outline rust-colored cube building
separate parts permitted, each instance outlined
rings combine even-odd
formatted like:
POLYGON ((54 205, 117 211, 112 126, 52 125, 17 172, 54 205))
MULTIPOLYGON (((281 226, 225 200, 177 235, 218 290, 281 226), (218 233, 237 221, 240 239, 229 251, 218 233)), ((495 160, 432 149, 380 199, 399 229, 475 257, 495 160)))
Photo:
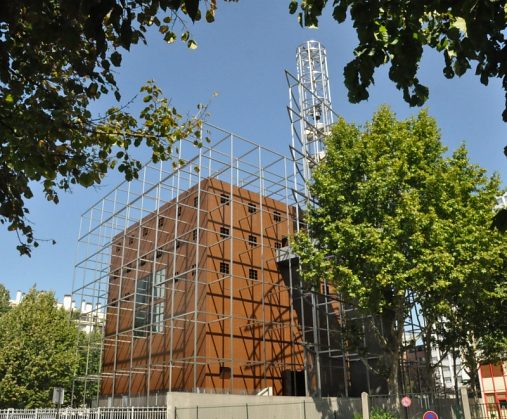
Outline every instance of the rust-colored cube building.
POLYGON ((293 269, 287 269, 284 276, 277 262, 277 255, 295 230, 295 207, 213 178, 207 178, 148 215, 115 236, 112 243, 104 347, 102 357, 101 397, 148 395, 170 391, 198 391, 254 394, 269 387, 274 394, 303 395, 305 386, 301 322, 294 307, 290 281, 293 269))

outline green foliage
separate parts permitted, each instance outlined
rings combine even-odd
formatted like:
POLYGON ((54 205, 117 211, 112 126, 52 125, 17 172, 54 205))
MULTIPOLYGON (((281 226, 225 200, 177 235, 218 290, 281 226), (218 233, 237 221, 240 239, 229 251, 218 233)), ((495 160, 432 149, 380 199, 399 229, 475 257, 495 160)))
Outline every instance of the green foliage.
MULTIPOLYGON (((389 379, 391 392, 397 391, 397 364, 403 349, 403 323, 417 304, 425 319, 425 337, 430 336, 437 326, 441 343, 463 347, 472 342, 486 342, 488 338, 507 336, 507 324, 505 320, 507 244, 506 236, 491 227, 495 197, 501 194, 498 176, 488 178, 484 169, 470 163, 464 145, 448 157, 444 157, 445 150, 440 141, 436 122, 423 111, 416 117, 399 122, 387 107, 382 107, 363 129, 340 119, 328 140, 326 157, 315 170, 310 190, 317 203, 307 214, 309 231, 296 238, 295 250, 299 254, 305 280, 316 283, 325 278, 351 303, 364 313, 382 319, 383 329, 374 320, 368 326, 382 349, 382 364, 378 371, 389 379)), ((354 346, 352 335, 347 342, 354 346)))
POLYGON ((96 400, 99 389, 99 385, 97 380, 90 380, 89 376, 99 376, 101 371, 100 357, 101 353, 103 336, 101 330, 94 330, 89 333, 80 332, 78 338, 77 345, 79 357, 79 362, 74 375, 73 390, 73 398, 72 402, 73 406, 90 406, 92 401, 96 400))
POLYGON ((1 316, 10 310, 10 303, 9 305, 10 296, 9 292, 3 284, 0 284, 0 316, 1 316))
POLYGON ((371 410, 370 415, 370 419, 398 419, 400 415, 396 415, 386 410, 377 408, 375 408, 371 410))
MULTIPOLYGON (((121 97, 115 81, 115 68, 121 66, 122 54, 134 45, 145 41, 145 34, 150 26, 155 26, 168 43, 178 39, 177 29, 182 28, 181 40, 191 48, 197 47, 185 25, 185 14, 195 21, 200 19, 199 0, 152 0, 148 1, 128 0, 90 1, 86 2, 46 0, 35 2, 20 0, 1 3, 0 11, 0 222, 17 233, 20 241, 18 251, 29 256, 33 248, 39 246, 28 218, 28 209, 24 203, 34 195, 33 186, 39 184, 48 201, 58 203, 60 190, 69 190, 72 185, 90 186, 98 184, 108 170, 117 167, 128 180, 136 176, 140 165, 129 153, 130 149, 145 144, 153 150, 154 159, 172 159, 172 143, 199 130, 199 120, 182 121, 180 116, 160 95, 160 91, 151 83, 143 89, 147 106, 140 116, 142 125, 122 109, 114 108, 109 110, 104 118, 94 120, 89 110, 90 103, 111 92, 119 101, 121 97)), ((217 8, 214 0, 205 3, 207 20, 211 21, 217 8)))
MULTIPOLYGON (((473 2, 465 1, 450 2, 441 0, 431 1, 408 0, 398 1, 381 0, 374 3, 355 0, 334 0, 332 7, 332 16, 339 24, 350 18, 357 32, 358 44, 354 51, 355 58, 344 68, 345 84, 349 92, 349 100, 354 103, 367 99, 369 95, 368 89, 373 82, 375 69, 390 62, 389 77, 403 93, 404 99, 412 106, 420 106, 428 99, 429 91, 418 79, 419 64, 425 47, 429 47, 442 54, 444 61, 443 73, 447 78, 460 77, 473 67, 482 84, 487 85, 490 78, 500 78, 503 82, 503 87, 507 92, 507 61, 504 54, 507 47, 506 33, 507 23, 507 9, 504 2, 483 0, 473 2)), ((291 13, 298 13, 298 18, 301 25, 315 27, 328 1, 324 0, 292 0, 288 8, 291 13)), ((503 120, 507 122, 507 105, 503 113, 503 120)))
POLYGON ((68 399, 72 383, 73 374, 79 363, 78 355, 76 351, 76 340, 78 333, 75 323, 69 321, 68 314, 62 309, 56 308, 56 301, 52 293, 36 292, 33 288, 24 298, 21 303, 7 313, 0 317, 0 408, 26 408, 47 407, 51 406, 52 388, 56 386, 65 387, 68 399))

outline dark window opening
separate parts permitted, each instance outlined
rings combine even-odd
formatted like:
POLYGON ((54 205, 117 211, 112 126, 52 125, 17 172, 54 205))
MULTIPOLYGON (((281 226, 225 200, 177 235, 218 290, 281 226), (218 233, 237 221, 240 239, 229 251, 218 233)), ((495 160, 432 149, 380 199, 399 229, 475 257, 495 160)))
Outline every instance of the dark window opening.
POLYGON ((160 219, 159 217, 158 223, 158 227, 162 227, 164 225, 164 221, 165 219, 161 217, 160 219))
POLYGON ((220 262, 220 273, 229 274, 229 264, 225 262, 220 262))
POLYGON ((148 229, 149 228, 145 227, 143 229, 143 236, 147 236, 148 234, 148 229))
POLYGON ((199 199, 197 195, 195 198, 194 196, 193 205, 193 206, 197 208, 198 207, 199 199))
POLYGON ((229 228, 225 227, 220 227, 220 235, 222 238, 226 238, 229 237, 230 232, 229 228))
POLYGON ((255 269, 249 269, 249 279, 257 280, 258 278, 258 271, 255 269))
POLYGON ((197 229, 194 229, 192 234, 192 238, 194 241, 198 239, 197 238, 198 233, 197 229))
POLYGON ((220 203, 223 204, 229 205, 229 195, 222 193, 220 196, 220 203))
POLYGON ((181 217, 182 211, 182 207, 180 206, 178 206, 177 213, 178 218, 180 215, 181 217))
POLYGON ((229 367, 220 366, 219 374, 220 378, 225 379, 230 379, 231 377, 231 368, 229 367))
POLYGON ((175 244, 176 248, 176 249, 180 248, 181 244, 181 241, 180 240, 176 240, 175 244))
POLYGON ((281 246, 283 247, 287 247, 289 245, 289 241, 288 237, 283 237, 281 242, 281 246))
POLYGON ((256 213, 257 209, 257 208, 256 204, 252 203, 248 203, 248 212, 251 213, 256 213))
POLYGON ((116 253, 120 253, 121 251, 121 247, 122 246, 118 245, 114 248, 116 249, 116 253))
POLYGON ((274 214, 273 218, 275 222, 280 222, 281 220, 281 213, 279 211, 275 211, 274 214))
POLYGON ((140 261, 140 266, 144 266, 146 264, 146 260, 142 259, 140 261))
POLYGON ((254 235, 249 235, 248 237, 248 241, 251 247, 253 247, 257 245, 257 237, 254 235))
POLYGON ((274 245, 275 249, 279 249, 283 246, 282 245, 281 243, 277 241, 274 245))
POLYGON ((129 237, 129 245, 132 245, 134 242, 134 238, 133 237, 129 237))
POLYGON ((157 259, 161 257, 163 253, 161 250, 157 250, 156 255, 156 257, 157 259))

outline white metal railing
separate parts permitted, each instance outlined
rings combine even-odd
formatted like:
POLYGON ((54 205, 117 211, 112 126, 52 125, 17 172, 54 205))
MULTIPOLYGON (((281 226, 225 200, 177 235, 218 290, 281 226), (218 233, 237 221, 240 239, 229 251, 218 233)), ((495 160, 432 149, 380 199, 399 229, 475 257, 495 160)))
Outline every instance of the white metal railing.
POLYGON ((42 409, 0 409, 0 419, 166 419, 167 411, 167 407, 114 407, 110 408, 63 408, 58 410, 54 408, 42 409))

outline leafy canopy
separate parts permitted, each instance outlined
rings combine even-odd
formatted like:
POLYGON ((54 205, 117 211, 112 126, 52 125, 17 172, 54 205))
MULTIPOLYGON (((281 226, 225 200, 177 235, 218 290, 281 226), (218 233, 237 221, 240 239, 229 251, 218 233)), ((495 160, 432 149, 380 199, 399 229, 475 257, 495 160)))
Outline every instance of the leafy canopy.
MULTIPOLYGON (((403 93, 404 100, 412 106, 419 106, 425 103, 429 94, 428 88, 421 83, 418 77, 419 64, 425 47, 429 47, 441 53, 444 60, 443 73, 448 79, 464 74, 472 68, 485 86, 491 78, 500 78, 506 94, 506 107, 503 113, 503 120, 507 122, 507 68, 506 49, 507 7, 503 1, 480 0, 476 1, 416 0, 402 0, 396 1, 382 0, 371 2, 356 0, 333 0, 332 17, 339 23, 343 23, 349 16, 357 33, 358 44, 354 51, 355 58, 344 67, 344 76, 350 102, 355 103, 368 99, 368 89, 373 82, 375 69, 390 62, 389 77, 403 93)), ((290 13, 297 13, 300 24, 306 26, 317 26, 328 0, 291 0, 289 7, 290 13)))
POLYGON ((382 107, 363 129, 340 119, 328 140, 325 159, 315 169, 310 187, 312 197, 317 202, 307 213, 308 231, 295 238, 295 250, 300 257, 303 278, 316 284, 325 278, 352 304, 365 314, 382 319, 383 331, 375 321, 370 326, 382 347, 383 372, 390 381, 390 391, 397 391, 397 364, 404 347, 403 334, 404 321, 416 307, 424 315, 425 337, 430 336, 436 328, 439 332, 438 340, 448 349, 465 346, 471 342, 486 341, 492 337, 507 336, 507 325, 504 314, 506 291, 507 238, 491 226, 495 196, 501 194, 498 176, 488 178, 484 169, 470 163, 464 146, 457 149, 451 157, 444 157, 445 149, 441 143, 436 123, 424 110, 416 117, 398 121, 388 108, 382 107))
POLYGON ((23 299, 21 303, 0 317, 0 408, 26 408, 51 407, 52 388, 56 386, 64 387, 69 396, 74 373, 79 364, 79 358, 76 348, 76 341, 78 334, 76 323, 69 321, 68 314, 62 309, 57 308, 53 293, 38 292, 33 288, 23 299))
POLYGON ((10 308, 10 304, 9 302, 10 298, 10 294, 6 287, 2 284, 0 282, 0 316, 1 316, 7 312, 10 308))
MULTIPOLYGON (((179 38, 192 48, 197 46, 191 38, 184 19, 187 14, 193 21, 200 19, 199 0, 95 0, 82 2, 73 0, 46 0, 37 2, 21 0, 0 2, 0 222, 19 235, 19 253, 29 255, 33 247, 38 245, 28 218, 28 210, 24 202, 33 197, 34 183, 39 183, 48 200, 58 204, 58 190, 67 190, 74 184, 88 187, 99 183, 107 171, 115 167, 130 179, 136 175, 141 164, 131 158, 130 148, 145 144, 152 149, 154 159, 172 159, 172 143, 199 130, 200 120, 184 121, 162 96, 160 91, 151 83, 144 88, 146 108, 137 119, 120 108, 110 109, 104 118, 94 119, 89 110, 90 103, 107 94, 113 94, 119 101, 121 97, 115 79, 115 69, 121 66, 122 53, 140 42, 145 42, 145 34, 150 26, 156 27, 166 42, 171 43, 179 38)), ((205 1, 207 22, 213 21, 216 7, 215 0, 205 1)))

